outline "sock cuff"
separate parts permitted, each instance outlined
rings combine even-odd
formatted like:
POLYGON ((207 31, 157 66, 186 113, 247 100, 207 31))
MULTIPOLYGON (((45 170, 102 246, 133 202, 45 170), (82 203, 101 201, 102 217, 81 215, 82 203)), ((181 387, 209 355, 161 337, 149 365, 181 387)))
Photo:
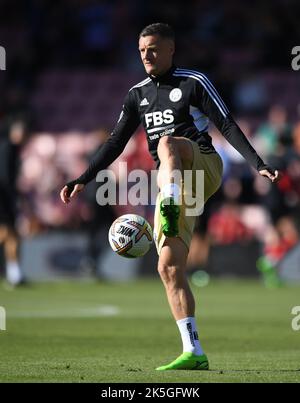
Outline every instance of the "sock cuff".
POLYGON ((192 323, 194 322, 195 324, 195 317, 187 317, 176 321, 177 325, 185 324, 190 322, 192 323))
POLYGON ((162 197, 165 198, 172 197, 174 198, 176 202, 178 202, 180 195, 180 187, 175 183, 171 183, 164 185, 161 190, 162 197))

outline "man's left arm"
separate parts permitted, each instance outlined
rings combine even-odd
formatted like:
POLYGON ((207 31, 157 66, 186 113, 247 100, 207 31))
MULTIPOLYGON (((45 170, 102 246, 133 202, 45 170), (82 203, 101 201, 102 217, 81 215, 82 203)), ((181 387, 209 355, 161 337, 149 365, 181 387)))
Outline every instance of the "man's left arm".
POLYGON ((201 105, 203 111, 216 126, 221 133, 232 146, 245 158, 248 163, 258 171, 260 175, 268 177, 274 183, 278 178, 278 171, 273 169, 266 164, 259 156, 235 121, 224 102, 213 85, 207 77, 203 76, 201 83, 197 83, 196 92, 196 98, 201 105))

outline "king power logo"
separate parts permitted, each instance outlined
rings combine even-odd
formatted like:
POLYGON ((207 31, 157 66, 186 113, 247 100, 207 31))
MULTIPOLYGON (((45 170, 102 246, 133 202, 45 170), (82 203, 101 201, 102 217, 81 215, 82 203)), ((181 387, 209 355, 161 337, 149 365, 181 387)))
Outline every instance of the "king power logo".
POLYGON ((0 306, 0 331, 2 330, 6 330, 6 312, 4 307, 0 306))
POLYGON ((6 51, 4 47, 0 46, 0 70, 6 70, 6 51))

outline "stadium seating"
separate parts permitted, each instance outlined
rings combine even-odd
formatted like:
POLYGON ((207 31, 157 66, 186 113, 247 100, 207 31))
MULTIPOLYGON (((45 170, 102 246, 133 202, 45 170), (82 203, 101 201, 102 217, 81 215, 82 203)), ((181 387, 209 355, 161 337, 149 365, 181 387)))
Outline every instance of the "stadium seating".
MULTIPOLYGON (((41 74, 38 78, 36 88, 32 95, 31 102, 37 122, 38 130, 44 130, 58 132, 72 129, 81 130, 92 130, 100 126, 112 127, 118 118, 124 97, 131 86, 143 78, 137 74, 124 74, 120 72, 79 70, 75 71, 51 70, 41 74)), ((274 103, 284 104, 291 118, 295 119, 297 115, 297 109, 299 101, 300 83, 297 75, 293 72, 286 73, 270 71, 265 71, 260 77, 265 84, 268 104, 274 103)))
POLYGON ((57 71, 53 70, 44 73, 39 77, 36 88, 32 96, 32 105, 37 121, 38 130, 44 130, 58 132, 74 129, 83 131, 92 130, 100 126, 112 127, 118 118, 124 98, 129 88, 141 79, 141 78, 132 74, 126 75, 116 72, 78 71, 57 71))

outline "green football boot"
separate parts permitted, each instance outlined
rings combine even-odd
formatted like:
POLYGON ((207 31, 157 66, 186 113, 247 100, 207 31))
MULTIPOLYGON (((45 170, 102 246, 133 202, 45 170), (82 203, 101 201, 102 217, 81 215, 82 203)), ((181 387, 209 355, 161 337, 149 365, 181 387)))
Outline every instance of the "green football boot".
POLYGON ((157 371, 174 370, 207 370, 209 369, 209 365, 207 357, 205 354, 201 355, 196 355, 192 353, 188 352, 184 352, 176 359, 170 363, 166 365, 156 368, 157 371))
POLYGON ((160 203, 160 216, 163 234, 167 237, 176 237, 178 234, 178 221, 180 213, 180 208, 176 203, 175 205, 174 198, 172 197, 171 197, 163 199, 160 203))

